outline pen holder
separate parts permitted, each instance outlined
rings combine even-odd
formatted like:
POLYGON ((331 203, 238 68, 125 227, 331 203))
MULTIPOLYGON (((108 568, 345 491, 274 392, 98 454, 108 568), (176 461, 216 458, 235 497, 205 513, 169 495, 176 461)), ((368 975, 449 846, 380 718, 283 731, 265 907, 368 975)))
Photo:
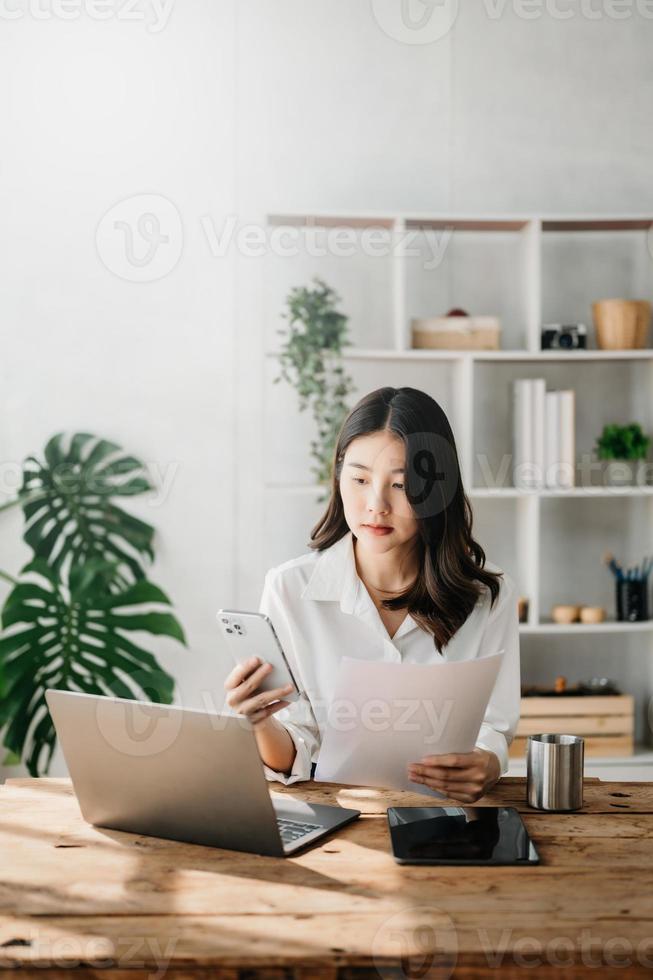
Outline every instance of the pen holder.
POLYGON ((528 737, 527 748, 527 802, 531 807, 542 810, 559 812, 579 810, 583 805, 584 739, 579 736, 560 734, 539 734, 528 737))
POLYGON ((617 619, 621 621, 627 621, 634 622, 648 619, 647 580, 617 580, 616 585, 616 597, 617 619))

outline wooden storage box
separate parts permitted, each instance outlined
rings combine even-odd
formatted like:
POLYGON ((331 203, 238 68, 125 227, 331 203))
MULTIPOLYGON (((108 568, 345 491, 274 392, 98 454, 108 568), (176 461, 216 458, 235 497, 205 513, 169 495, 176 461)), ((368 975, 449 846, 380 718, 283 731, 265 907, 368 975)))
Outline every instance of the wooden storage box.
POLYGON ((634 698, 630 695, 601 695, 597 696, 534 696, 521 699, 521 715, 516 734, 509 751, 510 757, 525 758, 528 735, 546 733, 580 735, 585 739, 585 756, 627 756, 632 754, 634 749, 634 698))
POLYGON ((493 316, 445 316, 415 319, 411 323, 413 348, 422 349, 484 350, 498 350, 500 346, 500 323, 498 318, 493 316))

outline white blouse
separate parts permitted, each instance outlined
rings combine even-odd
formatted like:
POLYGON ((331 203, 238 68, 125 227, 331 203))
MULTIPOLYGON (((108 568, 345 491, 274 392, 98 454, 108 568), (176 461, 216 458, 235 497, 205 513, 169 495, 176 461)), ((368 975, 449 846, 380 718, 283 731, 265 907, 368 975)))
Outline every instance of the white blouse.
MULTIPOLYGON (((292 770, 287 776, 264 765, 266 778, 287 784, 310 779, 312 762, 317 760, 342 655, 369 660, 421 664, 470 659, 505 651, 501 667, 475 744, 498 755, 502 775, 508 770, 508 747, 514 736, 520 712, 520 664, 516 583, 504 572, 495 605, 490 609, 490 591, 484 587, 473 611, 444 649, 444 656, 437 652, 432 635, 420 627, 408 613, 392 639, 356 570, 352 531, 348 531, 337 543, 322 551, 310 552, 268 570, 258 610, 270 617, 303 694, 300 699, 272 715, 289 731, 297 750, 292 770)), ((500 571, 496 566, 486 561, 487 570, 500 571)))

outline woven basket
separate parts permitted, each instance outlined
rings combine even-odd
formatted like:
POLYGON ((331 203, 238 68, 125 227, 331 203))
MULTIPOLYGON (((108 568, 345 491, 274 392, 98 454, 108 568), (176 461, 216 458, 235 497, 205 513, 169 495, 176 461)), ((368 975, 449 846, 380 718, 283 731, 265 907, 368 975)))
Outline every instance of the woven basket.
POLYGON ((411 323, 413 348, 424 349, 485 350, 498 350, 500 346, 500 323, 497 317, 490 316, 468 317, 458 316, 448 317, 414 318, 411 323))
POLYGON ((651 304, 644 300, 604 299, 591 304, 598 345, 600 349, 640 349, 646 347, 651 316, 651 304))

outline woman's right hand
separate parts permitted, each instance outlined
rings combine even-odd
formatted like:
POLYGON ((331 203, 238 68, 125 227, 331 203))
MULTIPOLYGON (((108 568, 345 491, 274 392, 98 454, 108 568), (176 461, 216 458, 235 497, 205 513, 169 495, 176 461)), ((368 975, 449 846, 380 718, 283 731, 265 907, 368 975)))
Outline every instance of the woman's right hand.
POLYGON ((232 670, 224 682, 224 687, 227 693, 226 703, 238 713, 246 717, 254 727, 262 722, 274 713, 290 703, 279 699, 294 689, 292 683, 280 688, 257 693, 258 686, 273 669, 271 664, 264 662, 258 657, 252 657, 232 670))

